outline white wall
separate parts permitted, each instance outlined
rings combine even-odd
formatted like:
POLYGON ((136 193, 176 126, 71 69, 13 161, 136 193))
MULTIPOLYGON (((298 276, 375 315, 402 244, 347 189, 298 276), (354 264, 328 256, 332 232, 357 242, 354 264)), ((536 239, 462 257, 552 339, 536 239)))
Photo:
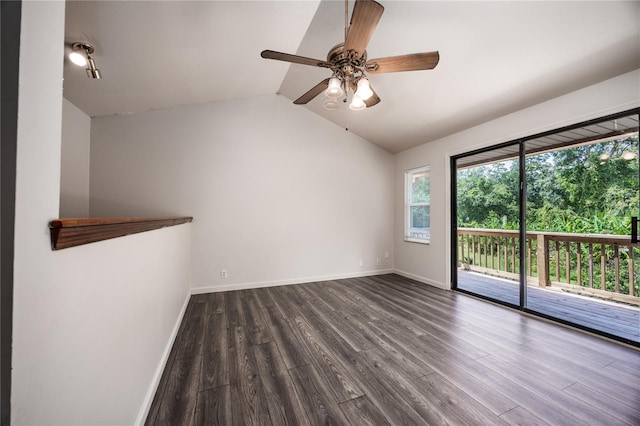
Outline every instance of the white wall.
POLYGON ((92 119, 90 206, 91 215, 193 215, 193 286, 199 291, 296 282, 371 273, 392 269, 393 185, 393 156, 385 151, 276 94, 123 116, 100 117, 92 119), (219 271, 228 269, 229 278, 221 280, 219 271))
POLYGON ((142 420, 170 340, 189 292, 190 224, 53 252, 50 247, 48 222, 59 215, 62 100, 62 76, 65 2, 42 2, 28 1, 22 3, 22 16, 18 120, 15 239, 12 376, 12 425, 92 425, 96 424, 123 425, 142 420))
POLYGON ((62 118, 62 144, 60 190, 60 208, 59 217, 64 218, 89 217, 89 159, 91 118, 66 99, 63 99, 62 118))
POLYGON ((451 156, 475 149, 508 141, 633 108, 640 105, 640 70, 632 72, 486 123, 430 143, 396 154, 394 183, 395 187, 395 222, 394 231, 395 267, 399 273, 442 288, 449 288, 451 283, 450 270, 450 171, 449 162, 451 156), (422 165, 431 165, 431 245, 403 242, 404 212, 404 171, 422 165))

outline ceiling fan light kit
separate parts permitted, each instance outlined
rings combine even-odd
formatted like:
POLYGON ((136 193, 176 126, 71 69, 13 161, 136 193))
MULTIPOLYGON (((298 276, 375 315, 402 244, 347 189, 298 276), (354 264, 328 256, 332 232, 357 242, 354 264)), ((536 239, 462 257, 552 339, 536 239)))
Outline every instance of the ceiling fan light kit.
POLYGON ((329 79, 328 87, 325 91, 325 96, 332 98, 336 98, 340 97, 344 94, 344 90, 342 88, 342 82, 339 78, 334 76, 329 79))
POLYGON ((345 42, 334 46, 329 52, 325 61, 265 49, 260 56, 264 58, 330 69, 333 73, 331 77, 324 80, 295 100, 294 104, 306 104, 324 91, 326 99, 322 106, 326 109, 337 109, 339 105, 337 99, 346 93, 353 92, 352 100, 349 106, 350 110, 361 110, 378 104, 380 99, 370 85, 366 73, 384 73, 434 69, 440 60, 438 51, 367 60, 366 48, 384 11, 384 6, 372 0, 356 0, 351 18, 350 25, 346 27, 346 22, 349 0, 345 0, 345 42))
POLYGON ((354 93, 364 101, 368 100, 373 94, 373 91, 371 90, 369 82, 367 78, 363 76, 358 80, 356 93, 354 93))
POLYGON ((363 99, 361 98, 356 94, 354 94, 352 98, 352 101, 349 106, 349 109, 356 111, 362 110, 366 108, 366 105, 363 99))
POLYGON ((323 104, 323 107, 328 110, 335 110, 339 108, 339 105, 338 98, 334 97, 328 97, 323 104))

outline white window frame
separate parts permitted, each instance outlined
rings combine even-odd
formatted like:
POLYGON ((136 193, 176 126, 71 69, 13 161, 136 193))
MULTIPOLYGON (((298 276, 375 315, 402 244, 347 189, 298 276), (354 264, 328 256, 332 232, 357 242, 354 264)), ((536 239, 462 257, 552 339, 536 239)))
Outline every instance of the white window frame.
POLYGON ((431 183, 430 178, 430 166, 422 166, 417 168, 411 169, 405 171, 405 213, 404 236, 404 241, 425 244, 430 244, 430 225, 425 236, 421 237, 411 236, 411 207, 424 206, 430 206, 430 195, 429 197, 429 201, 425 202, 418 202, 416 203, 412 202, 412 188, 415 175, 424 174, 426 173, 429 178, 429 187, 431 183))

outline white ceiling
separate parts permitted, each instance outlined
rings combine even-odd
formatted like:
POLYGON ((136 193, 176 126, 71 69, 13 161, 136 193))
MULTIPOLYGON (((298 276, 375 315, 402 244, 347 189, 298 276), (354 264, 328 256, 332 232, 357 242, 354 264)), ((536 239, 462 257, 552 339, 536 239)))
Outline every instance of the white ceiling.
MULTIPOLYGON (((551 2, 459 1, 380 1, 386 9, 367 50, 370 58, 439 50, 441 62, 434 70, 372 75, 369 80, 383 102, 363 111, 327 111, 322 108, 322 94, 302 108, 307 108, 365 138, 393 153, 430 141, 640 67, 640 2, 588 1, 551 2)), ((111 2, 107 1, 67 2, 66 42, 88 41, 96 47, 95 61, 105 77, 100 81, 86 78, 84 71, 65 61, 64 96, 90 116, 124 113, 279 92, 293 101, 329 74, 329 70, 262 59, 259 52, 269 49, 323 59, 332 46, 344 40, 344 1, 307 1, 111 2)))
POLYGON ((67 52, 71 42, 87 41, 95 47, 94 59, 103 76, 102 80, 93 80, 86 77, 85 71, 65 59, 64 80, 64 97, 91 116, 130 113, 190 104, 276 93, 287 70, 285 63, 265 68, 265 60, 260 57, 260 52, 268 46, 278 46, 289 51, 296 51, 317 9, 319 1, 67 1, 65 39, 67 52))

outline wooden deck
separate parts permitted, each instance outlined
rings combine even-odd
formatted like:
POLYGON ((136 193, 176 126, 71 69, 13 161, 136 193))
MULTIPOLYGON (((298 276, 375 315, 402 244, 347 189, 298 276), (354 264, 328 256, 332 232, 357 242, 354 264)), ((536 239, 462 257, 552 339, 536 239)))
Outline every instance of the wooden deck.
MULTIPOLYGON (((640 343, 640 309, 607 301, 603 301, 593 298, 564 293, 556 290, 543 289, 538 287, 527 286, 527 308, 534 311, 625 339, 632 342, 640 343)), ((503 279, 499 279, 477 273, 465 271, 458 271, 458 287, 487 297, 516 305, 519 305, 519 287, 517 283, 503 279)))
POLYGON ((360 425, 640 425, 640 351, 545 321, 456 292, 440 290, 396 275, 380 276, 192 296, 145 425, 360 425))

